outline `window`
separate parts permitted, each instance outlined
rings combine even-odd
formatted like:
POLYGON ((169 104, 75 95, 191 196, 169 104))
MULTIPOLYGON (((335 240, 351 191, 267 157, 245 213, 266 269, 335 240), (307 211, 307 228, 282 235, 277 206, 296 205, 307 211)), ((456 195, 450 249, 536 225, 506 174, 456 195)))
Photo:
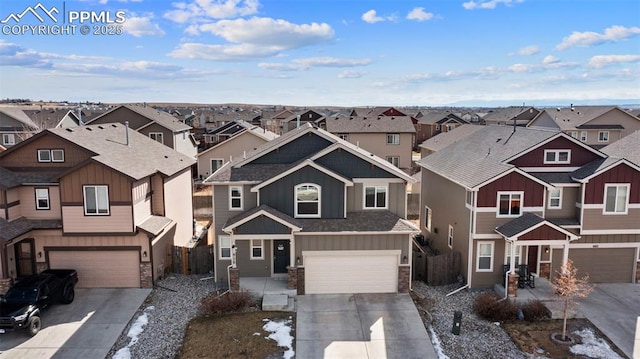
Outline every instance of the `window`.
POLYGON ((566 164, 570 163, 570 150, 544 150, 544 164, 566 164))
POLYGON ((576 139, 578 139, 578 131, 568 131, 568 134, 572 137, 576 139))
POLYGON ((89 186, 83 186, 84 198, 84 209, 85 215, 109 215, 109 208, 108 187, 104 185, 91 185, 89 186))
POLYGON ((150 138, 154 140, 163 144, 164 144, 163 137, 163 133, 159 132, 150 132, 149 135, 150 138))
POLYGON ((580 141, 585 142, 586 142, 588 137, 587 136, 587 132, 585 131, 581 131, 580 136, 580 141))
POLYGON ((364 186, 364 209, 382 209, 387 208, 387 194, 388 190, 387 186, 364 186))
POLYGON ((400 135, 398 134, 387 134, 387 139, 386 141, 388 145, 399 145, 400 143, 400 135))
POLYGON ((50 150, 39 150, 37 151, 38 155, 38 162, 51 162, 51 154, 50 150))
MULTIPOLYGON (((510 265, 511 263, 511 249, 512 243, 510 242, 506 242, 506 249, 505 247, 506 253, 506 260, 505 264, 510 265)), ((515 253, 514 257, 515 259, 514 266, 520 265, 521 261, 521 247, 516 247, 515 249, 515 253)))
POLYGON ((397 156, 387 156, 386 159, 387 161, 397 167, 399 167, 399 157, 397 156))
POLYGON ((243 188, 238 186, 233 186, 229 187, 229 209, 232 210, 242 210, 243 208, 242 198, 243 194, 243 188))
POLYGON ((605 194, 604 192, 605 199, 604 214, 627 214, 628 202, 629 198, 628 196, 630 184, 606 184, 605 187, 605 194))
POLYGON ((51 151, 51 158, 52 162, 64 162, 64 150, 60 149, 54 149, 52 150, 51 151))
POLYGON ((219 258, 222 259, 231 259, 231 240, 229 236, 220 236, 218 237, 219 241, 219 258))
POLYGON ((220 159, 211 159, 211 172, 209 173, 213 173, 218 169, 224 164, 224 160, 220 159))
POLYGON ((523 200, 524 192, 498 192, 498 217, 516 217, 521 215, 521 208, 523 200))
POLYGON ((320 187, 312 184, 303 184, 295 187, 295 217, 320 217, 320 187))
POLYGON ((449 248, 452 248, 453 242, 453 228, 450 224, 449 226, 448 235, 448 244, 449 248))
POLYGON ((264 259, 263 254, 263 240, 257 240, 253 239, 255 240, 251 240, 251 259, 264 259))
POLYGON ((494 242, 483 242, 479 241, 477 247, 477 256, 476 271, 481 272, 489 272, 493 271, 493 262, 494 242))
POLYGON ((46 210, 50 209, 49 190, 48 188, 36 188, 35 191, 36 205, 36 209, 41 210, 46 210))
POLYGON ((454 125, 456 124, 447 124, 446 126, 445 124, 446 131, 444 132, 448 132, 454 130, 456 126, 454 125))
POLYGON ((349 135, 347 134, 338 134, 338 137, 343 140, 346 141, 350 140, 349 139, 349 135))
POLYGON ((598 142, 608 142, 609 140, 609 132, 607 131, 599 131, 598 136, 598 142))
POLYGON ((425 229, 431 232, 432 222, 432 210, 427 206, 425 206, 425 224, 424 222, 425 229))
POLYGON ((473 206, 473 196, 474 192, 472 191, 467 190, 466 193, 466 204, 470 206, 473 206))
POLYGON ((15 145, 15 135, 13 134, 3 134, 2 137, 2 144, 5 145, 15 145))
POLYGON ((552 189, 549 191, 549 195, 548 208, 551 209, 561 209, 562 199, 562 189, 560 188, 554 188, 556 189, 552 189))

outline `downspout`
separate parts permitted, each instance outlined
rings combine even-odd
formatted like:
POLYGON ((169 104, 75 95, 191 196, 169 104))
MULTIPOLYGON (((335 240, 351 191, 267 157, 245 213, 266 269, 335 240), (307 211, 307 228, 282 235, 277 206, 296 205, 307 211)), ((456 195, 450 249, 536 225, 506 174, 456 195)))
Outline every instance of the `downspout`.
POLYGON ((509 275, 515 273, 514 263, 515 255, 515 245, 514 240, 510 240, 509 238, 505 238, 505 241, 511 244, 510 253, 510 258, 509 269, 510 270, 505 273, 505 295, 503 299, 501 300, 504 300, 508 298, 508 281, 509 275))

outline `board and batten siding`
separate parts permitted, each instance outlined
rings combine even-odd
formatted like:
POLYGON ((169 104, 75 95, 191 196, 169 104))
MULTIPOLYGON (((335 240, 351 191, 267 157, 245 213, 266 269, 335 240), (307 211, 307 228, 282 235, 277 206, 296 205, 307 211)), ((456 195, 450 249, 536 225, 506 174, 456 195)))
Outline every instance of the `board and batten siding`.
POLYGON ((185 244, 190 241, 193 235, 193 207, 192 203, 193 199, 191 167, 189 167, 170 177, 165 179, 164 184, 165 216, 171 219, 177 223, 176 233, 174 240, 174 245, 180 246, 185 244))
POLYGON ((518 173, 512 172, 489 183, 480 188, 477 193, 478 198, 477 203, 477 207, 492 207, 497 208, 498 202, 497 191, 524 191, 524 207, 541 207, 546 204, 544 202, 545 187, 539 183, 518 173))
POLYGON ((585 204, 604 204, 604 189, 606 184, 626 183, 630 183, 629 203, 634 204, 640 203, 640 173, 636 170, 623 163, 616 166, 590 179, 585 188, 585 204))
POLYGON ((21 216, 31 219, 61 219, 61 213, 60 194, 58 186, 24 186, 17 189, 19 194, 20 210, 21 216), (36 209, 36 188, 47 188, 49 193, 49 209, 36 209))
MULTIPOLYGON (((385 183, 383 179, 366 184, 373 186, 387 184, 389 192, 387 194, 388 210, 402 218, 406 218, 406 202, 407 198, 406 193, 406 185, 403 183, 385 183)), ((347 212, 364 211, 364 183, 355 183, 354 186, 347 187, 347 212)))
POLYGON ((340 148, 338 148, 330 152, 315 160, 315 162, 327 168, 343 175, 349 178, 397 178, 397 175, 391 173, 379 166, 375 165, 347 151, 340 148))
POLYGON ((90 158, 92 154, 88 151, 77 146, 52 134, 46 134, 30 142, 23 145, 19 150, 5 155, 0 161, 0 166, 8 168, 40 168, 55 169, 69 168, 73 167, 82 162, 90 158), (60 149, 64 150, 64 162, 38 162, 38 149, 60 149))
POLYGON ((64 176, 60 180, 61 201, 63 205, 69 204, 80 205, 84 204, 83 186, 88 185, 108 185, 109 201, 112 206, 115 203, 131 203, 132 199, 132 181, 127 177, 105 166, 95 163, 88 163, 88 164, 64 176))
POLYGON ((251 161, 252 164, 290 164, 310 156, 331 145, 331 142, 313 133, 309 133, 290 142, 270 151, 270 152, 251 161))
POLYGON ((580 167, 601 157, 597 155, 597 154, 570 140, 563 137, 559 137, 519 157, 510 162, 512 164, 518 167, 558 167, 560 172, 562 167, 580 167), (570 163, 566 164, 544 164, 544 150, 570 150, 570 163))
POLYGON ((389 250, 396 249, 401 250, 401 258, 405 256, 409 257, 409 235, 405 234, 365 234, 333 235, 299 235, 295 237, 295 257, 302 257, 302 251, 321 251, 344 250, 389 250))
POLYGON ((122 206, 110 205, 110 215, 84 215, 84 206, 62 206, 62 210, 63 228, 65 233, 131 233, 134 231, 133 218, 133 210, 132 206, 122 206))

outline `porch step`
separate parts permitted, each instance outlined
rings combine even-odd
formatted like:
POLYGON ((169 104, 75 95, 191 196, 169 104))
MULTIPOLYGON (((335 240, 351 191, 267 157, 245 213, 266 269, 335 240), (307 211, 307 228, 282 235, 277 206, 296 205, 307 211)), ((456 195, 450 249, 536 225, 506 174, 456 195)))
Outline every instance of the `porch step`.
MULTIPOLYGON (((564 316, 564 302, 560 301, 542 301, 549 311, 551 315, 551 319, 562 319, 564 316)), ((577 306, 570 306, 568 312, 568 318, 581 318, 582 316, 577 313, 577 306)))
POLYGON ((264 294, 262 301, 262 310, 267 311, 295 311, 295 298, 290 298, 285 294, 264 294))

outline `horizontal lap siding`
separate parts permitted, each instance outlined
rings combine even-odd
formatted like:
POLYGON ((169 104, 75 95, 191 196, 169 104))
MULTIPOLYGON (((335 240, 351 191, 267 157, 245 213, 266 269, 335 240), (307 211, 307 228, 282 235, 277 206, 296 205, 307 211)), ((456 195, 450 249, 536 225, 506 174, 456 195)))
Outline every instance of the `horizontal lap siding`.
POLYGON ((84 216, 84 207, 80 206, 62 206, 63 224, 64 233, 130 233, 134 230, 133 225, 132 206, 112 206, 110 208, 110 215, 106 216, 84 216))
POLYGON ((272 241, 268 240, 263 240, 263 259, 250 259, 251 253, 250 240, 236 240, 235 244, 237 248, 236 256, 237 260, 237 268, 239 269, 241 277, 271 277, 271 266, 273 259, 271 248, 272 241))
POLYGON ((583 230, 606 230, 621 229, 636 230, 640 229, 640 208, 629 208, 627 215, 603 215, 603 209, 584 209, 583 224, 583 230))
POLYGON ((549 199, 547 194, 547 202, 545 205, 546 207, 545 218, 575 218, 577 210, 576 203, 579 202, 580 187, 562 187, 562 200, 561 209, 549 208, 548 203, 549 199))
POLYGON ((27 187, 22 187, 18 188, 20 204, 20 215, 30 219, 61 219, 60 195, 59 186, 29 186, 27 187), (47 188, 49 191, 49 209, 36 209, 35 188, 47 188))
MULTIPOLYGON (((471 262, 473 276, 472 285, 473 288, 486 288, 493 287, 494 284, 503 282, 502 271, 505 255, 505 241, 501 239, 495 240, 491 239, 487 240, 483 239, 477 239, 473 241, 473 245, 471 249, 473 253, 472 258, 472 264, 471 262), (477 252, 478 248, 477 242, 494 242, 493 272, 480 272, 476 271, 478 253, 477 252)), ((464 272, 463 275, 467 276, 464 272)))
POLYGON ((571 243, 634 243, 632 242, 640 243, 640 234, 610 234, 606 235, 583 235, 576 241, 571 243))
POLYGON ((295 245, 296 257, 302 257, 302 251, 346 250, 386 250, 397 249, 401 250, 401 257, 408 255, 408 235, 345 235, 323 236, 322 235, 296 236, 295 241, 295 245))

